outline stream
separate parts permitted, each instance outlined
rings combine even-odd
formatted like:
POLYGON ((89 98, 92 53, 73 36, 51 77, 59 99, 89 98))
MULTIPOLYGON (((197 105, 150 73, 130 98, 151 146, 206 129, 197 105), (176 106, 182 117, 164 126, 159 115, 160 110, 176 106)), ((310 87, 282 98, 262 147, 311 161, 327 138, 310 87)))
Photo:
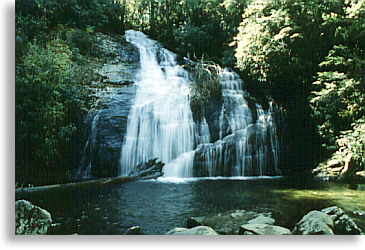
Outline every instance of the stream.
POLYGON ((164 177, 156 180, 136 181, 99 188, 81 188, 75 192, 61 190, 44 192, 38 194, 34 193, 24 198, 43 208, 47 209, 52 215, 53 222, 56 226, 52 228, 51 234, 112 235, 124 234, 131 226, 139 226, 144 234, 161 235, 176 227, 186 227, 186 222, 189 217, 198 216, 207 216, 237 210, 256 211, 261 212, 270 211, 276 220, 276 224, 292 229, 295 223, 299 221, 301 217, 311 210, 320 210, 326 207, 337 205, 349 215, 361 229, 365 231, 365 216, 354 215, 353 211, 360 210, 365 210, 365 184, 357 185, 356 189, 351 189, 348 184, 343 184, 325 181, 313 181, 305 183, 300 183, 293 179, 278 177, 242 177, 186 178, 168 178, 164 177))

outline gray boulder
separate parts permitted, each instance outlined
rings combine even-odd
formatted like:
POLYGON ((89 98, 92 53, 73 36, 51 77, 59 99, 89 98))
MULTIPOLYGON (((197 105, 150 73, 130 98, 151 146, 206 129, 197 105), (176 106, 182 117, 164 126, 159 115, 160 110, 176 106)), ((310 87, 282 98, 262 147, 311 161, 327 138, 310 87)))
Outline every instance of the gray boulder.
POLYGON ((246 225, 241 225, 238 234, 241 235, 290 235, 292 234, 290 230, 286 228, 278 226, 271 225, 265 224, 244 224, 246 225))
POLYGON ((47 233, 50 226, 52 222, 51 215, 49 212, 32 204, 31 202, 24 200, 18 200, 15 204, 15 235, 43 235, 47 233))
POLYGON ((219 235, 218 233, 214 231, 211 227, 203 226, 198 226, 190 229, 186 228, 181 228, 181 227, 173 229, 166 233, 165 235, 219 235))
POLYGON ((266 212, 262 213, 251 211, 239 210, 235 210, 237 211, 220 214, 214 216, 200 217, 192 217, 187 220, 187 227, 192 228, 198 226, 207 226, 212 228, 221 235, 231 235, 238 234, 239 229, 241 225, 249 223, 264 224, 274 224, 275 219, 271 218, 271 212, 266 212))
POLYGON ((358 235, 362 233, 362 231, 356 224, 349 216, 345 215, 342 209, 336 206, 333 206, 320 210, 324 213, 329 215, 332 219, 334 223, 334 228, 333 230, 335 234, 344 235, 358 235))
POLYGON ((292 231, 293 234, 302 235, 334 235, 333 231, 334 225, 332 218, 328 215, 322 212, 316 211, 314 210, 305 215, 294 227, 292 231))

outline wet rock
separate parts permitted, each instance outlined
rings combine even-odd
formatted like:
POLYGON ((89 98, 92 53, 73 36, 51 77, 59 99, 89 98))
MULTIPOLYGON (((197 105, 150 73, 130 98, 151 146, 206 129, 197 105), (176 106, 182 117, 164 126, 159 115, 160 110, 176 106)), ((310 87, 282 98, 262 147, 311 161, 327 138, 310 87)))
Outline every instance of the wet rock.
POLYGON ((245 225, 241 225, 238 234, 241 235, 290 235, 292 234, 290 230, 286 228, 279 226, 270 225, 266 224, 247 224, 245 225))
POLYGON ((186 228, 177 228, 173 229, 166 233, 166 235, 217 235, 219 234, 210 227, 204 226, 198 226, 190 229, 186 228))
POLYGON ((237 210, 235 211, 217 215, 213 216, 201 217, 192 217, 187 220, 187 227, 190 228, 198 226, 207 226, 212 228, 218 233, 222 235, 233 235, 238 234, 239 229, 241 225, 249 223, 249 221, 253 222, 272 223, 272 225, 275 221, 271 216, 271 212, 260 213, 252 211, 247 212, 244 210, 237 210))
POLYGON ((335 234, 342 235, 358 235, 362 233, 362 231, 356 224, 349 216, 345 215, 342 209, 336 206, 333 206, 320 210, 324 213, 329 215, 332 219, 334 223, 334 228, 333 230, 335 234))
POLYGON ((248 221, 249 224, 266 224, 273 225, 275 223, 275 219, 272 218, 268 216, 261 214, 256 218, 248 221))
POLYGON ((365 215, 365 211, 359 210, 355 210, 357 211, 353 211, 353 214, 360 216, 364 216, 365 215))
POLYGON ((141 230, 139 226, 136 226, 132 227, 125 232, 124 235, 144 235, 144 234, 141 230))
POLYGON ((295 226, 292 231, 293 234, 302 235, 334 235, 333 230, 334 224, 332 218, 328 215, 322 212, 316 211, 311 211, 302 218, 295 226))
POLYGON ((52 222, 51 215, 48 211, 34 205, 30 202, 25 200, 20 200, 15 203, 15 234, 20 235, 42 235, 47 234, 52 222))

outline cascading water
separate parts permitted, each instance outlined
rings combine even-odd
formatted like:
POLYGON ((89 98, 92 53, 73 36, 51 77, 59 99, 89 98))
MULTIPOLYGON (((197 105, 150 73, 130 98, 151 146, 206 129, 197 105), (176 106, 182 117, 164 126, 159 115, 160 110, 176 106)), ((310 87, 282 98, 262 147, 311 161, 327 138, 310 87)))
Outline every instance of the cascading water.
POLYGON ((142 33, 131 30, 126 32, 126 39, 140 50, 140 71, 136 79, 137 91, 135 99, 128 118, 127 132, 124 138, 121 154, 119 175, 128 175, 132 168, 143 162, 156 157, 165 164, 163 171, 165 177, 246 176, 279 175, 278 158, 279 146, 276 131, 276 126, 273 116, 274 109, 271 102, 268 112, 242 88, 243 82, 236 73, 228 69, 219 72, 222 89, 221 107, 216 118, 219 134, 218 141, 211 141, 210 125, 204 116, 196 125, 193 120, 189 102, 189 84, 188 73, 176 63, 175 54, 165 49, 142 33))
POLYGON ((242 89, 242 81, 236 73, 225 68, 220 74, 220 79, 222 86, 222 105, 219 120, 219 140, 213 143, 203 143, 199 145, 196 150, 194 162, 194 176, 251 176, 274 175, 281 174, 278 168, 278 158, 279 146, 276 131, 276 125, 273 116, 274 109, 271 102, 269 110, 265 112, 261 105, 251 98, 247 92, 242 89))
POLYGON ((90 178, 91 176, 91 166, 94 156, 94 151, 97 132, 97 125, 99 121, 100 117, 101 116, 97 113, 94 117, 91 123, 91 133, 85 145, 83 152, 83 156, 80 163, 79 169, 77 170, 76 177, 80 178, 90 178))
MULTIPOLYGON (((161 161, 167 165, 182 154, 194 150, 194 123, 189 103, 189 83, 186 72, 180 67, 176 65, 175 55, 171 52, 160 47, 157 42, 147 38, 143 33, 130 30, 125 32, 127 40, 136 46, 140 52, 140 60, 141 68, 136 82, 134 83, 138 86, 134 104, 131 109, 128 121, 127 132, 122 146, 120 175, 128 175, 131 169, 140 163, 156 157, 161 161)), ((189 171, 184 171, 184 173, 180 173, 181 177, 190 177, 189 171)), ((169 175, 168 167, 164 167, 165 175, 169 175)))

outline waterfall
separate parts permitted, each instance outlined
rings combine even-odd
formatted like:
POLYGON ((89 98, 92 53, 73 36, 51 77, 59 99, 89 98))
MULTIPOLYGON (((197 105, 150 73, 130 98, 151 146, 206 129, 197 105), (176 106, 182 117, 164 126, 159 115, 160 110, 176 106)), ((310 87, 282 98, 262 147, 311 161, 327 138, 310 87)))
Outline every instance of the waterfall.
POLYGON ((79 168, 76 173, 76 177, 80 178, 87 178, 91 177, 91 165, 94 157, 95 151, 94 153, 96 139, 97 131, 97 127, 100 117, 99 113, 97 113, 94 117, 91 123, 91 132, 89 137, 85 145, 83 152, 83 156, 80 163, 79 168))
POLYGON ((274 109, 272 102, 268 111, 265 111, 257 101, 250 97, 248 93, 242 89, 243 82, 236 73, 228 69, 224 69, 220 74, 220 79, 222 86, 222 105, 219 117, 219 140, 213 143, 205 143, 198 146, 195 153, 194 168, 194 176, 252 176, 275 175, 281 174, 278 168, 278 161, 279 145, 276 130, 276 126, 273 115, 274 109))
MULTIPOLYGON (((120 167, 120 175, 128 175, 131 169, 140 163, 156 157, 161 161, 166 164, 165 171, 169 163, 181 155, 194 149, 194 123, 189 102, 189 83, 186 72, 182 68, 177 65, 174 53, 160 47, 158 43, 148 38, 143 33, 136 31, 130 30, 126 32, 126 39, 138 48, 140 52, 140 71, 136 79, 137 91, 134 104, 131 108, 128 120, 127 131, 123 144, 121 152, 120 167)), ((182 173, 182 177, 189 177, 189 171, 182 173)))
POLYGON ((132 168, 153 158, 157 158, 165 164, 163 171, 165 177, 202 177, 225 176, 251 176, 274 175, 280 174, 278 167, 279 144, 276 132, 276 124, 274 118, 274 106, 271 102, 269 109, 265 111, 262 106, 243 89, 243 82, 235 72, 229 69, 223 69, 219 72, 220 82, 222 86, 221 106, 214 106, 215 110, 210 115, 209 123, 204 115, 195 125, 189 103, 189 82, 188 73, 176 63, 175 54, 163 48, 159 44, 140 32, 129 30, 126 34, 126 39, 140 50, 140 70, 136 77, 135 84, 137 88, 135 99, 128 116, 127 131, 123 141, 121 152, 119 175, 128 175, 132 168), (219 135, 211 136, 211 131, 215 131, 213 135, 219 131, 219 135))

